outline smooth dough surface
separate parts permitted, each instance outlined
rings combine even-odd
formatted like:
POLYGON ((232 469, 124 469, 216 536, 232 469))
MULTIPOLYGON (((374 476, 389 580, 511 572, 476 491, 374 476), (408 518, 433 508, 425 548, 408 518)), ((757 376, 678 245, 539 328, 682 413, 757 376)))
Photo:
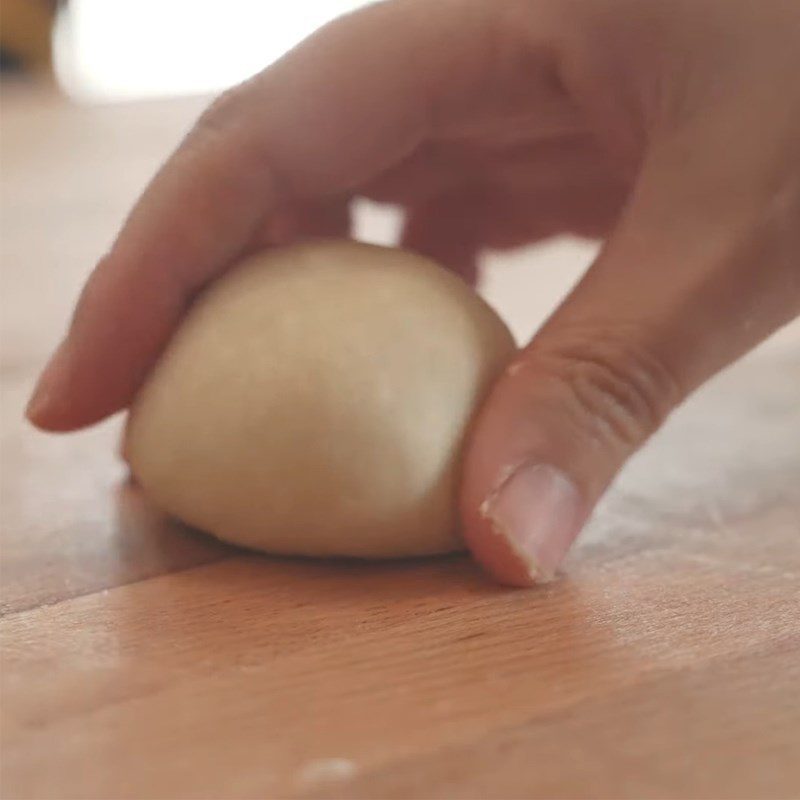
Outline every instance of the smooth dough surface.
POLYGON ((456 501, 460 457, 466 429, 490 385, 514 352, 512 337, 499 317, 462 281, 426 259, 397 249, 328 241, 272 250, 251 258, 213 284, 192 307, 135 402, 128 422, 126 452, 131 468, 148 495, 171 515, 224 540, 273 553, 394 558, 459 550, 456 501))

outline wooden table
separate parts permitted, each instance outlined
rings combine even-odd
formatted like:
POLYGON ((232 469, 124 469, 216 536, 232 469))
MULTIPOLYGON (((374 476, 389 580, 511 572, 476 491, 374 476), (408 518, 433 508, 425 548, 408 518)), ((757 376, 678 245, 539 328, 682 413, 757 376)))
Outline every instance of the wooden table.
MULTIPOLYGON (((4 798, 527 797, 796 797, 800 795, 800 326, 792 326, 698 394, 627 469, 572 556, 564 580, 530 592, 491 585, 465 557, 375 565, 271 559, 240 553, 162 519, 129 484, 115 456, 118 420, 77 435, 47 438, 21 422, 22 406, 38 368, 63 327, 79 285, 145 180, 202 106, 198 99, 98 108, 72 108, 51 93, 23 88, 4 89, 2 131, 2 717, 2 794, 4 798)), ((587 252, 577 245, 563 244, 516 256, 492 270, 487 291, 521 331, 536 321, 577 275, 587 252)), ((369 211, 363 224, 374 233, 381 220, 369 211)))

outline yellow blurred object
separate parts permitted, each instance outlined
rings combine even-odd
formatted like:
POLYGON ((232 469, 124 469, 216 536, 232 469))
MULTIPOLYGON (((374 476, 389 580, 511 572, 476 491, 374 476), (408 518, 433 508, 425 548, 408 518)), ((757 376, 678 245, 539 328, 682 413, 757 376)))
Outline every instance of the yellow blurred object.
POLYGON ((5 60, 10 59, 24 70, 40 70, 49 68, 51 61, 51 33, 55 12, 56 3, 49 0, 0 0, 0 46, 5 60))

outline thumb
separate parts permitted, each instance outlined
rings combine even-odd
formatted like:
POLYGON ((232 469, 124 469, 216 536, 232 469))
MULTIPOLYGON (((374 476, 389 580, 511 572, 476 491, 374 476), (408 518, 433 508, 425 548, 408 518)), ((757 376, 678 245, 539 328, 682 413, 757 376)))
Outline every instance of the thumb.
POLYGON ((800 210, 797 195, 788 203, 780 194, 767 195, 734 170, 709 166, 709 159, 694 159, 681 147, 679 170, 669 149, 648 159, 625 216, 582 281, 496 384, 478 418, 466 453, 461 498, 464 535, 476 558, 501 582, 526 586, 552 577, 595 505, 625 462, 662 423, 672 409, 695 387, 800 312, 800 237, 793 222, 800 210))

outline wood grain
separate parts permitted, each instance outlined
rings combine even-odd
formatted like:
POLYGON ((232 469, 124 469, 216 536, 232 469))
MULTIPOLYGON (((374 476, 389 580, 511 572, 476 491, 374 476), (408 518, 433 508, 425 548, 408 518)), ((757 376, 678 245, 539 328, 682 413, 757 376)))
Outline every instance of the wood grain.
MULTIPOLYGON (((81 110, 30 86, 4 91, 2 221, 2 429, 0 507, 2 514, 2 796, 10 798, 518 797, 787 798, 800 793, 800 326, 794 324, 694 397, 624 472, 571 556, 564 579, 535 591, 514 591, 494 586, 464 557, 379 564, 270 559, 231 549, 166 520, 128 482, 115 457, 119 421, 67 437, 43 437, 21 422, 21 409, 35 374, 66 321, 76 291, 134 195, 202 106, 200 99, 81 110)), ((522 336, 576 277, 590 251, 579 245, 562 243, 496 263, 485 290, 522 336)), ((369 211, 363 224, 377 228, 378 217, 369 211)))

